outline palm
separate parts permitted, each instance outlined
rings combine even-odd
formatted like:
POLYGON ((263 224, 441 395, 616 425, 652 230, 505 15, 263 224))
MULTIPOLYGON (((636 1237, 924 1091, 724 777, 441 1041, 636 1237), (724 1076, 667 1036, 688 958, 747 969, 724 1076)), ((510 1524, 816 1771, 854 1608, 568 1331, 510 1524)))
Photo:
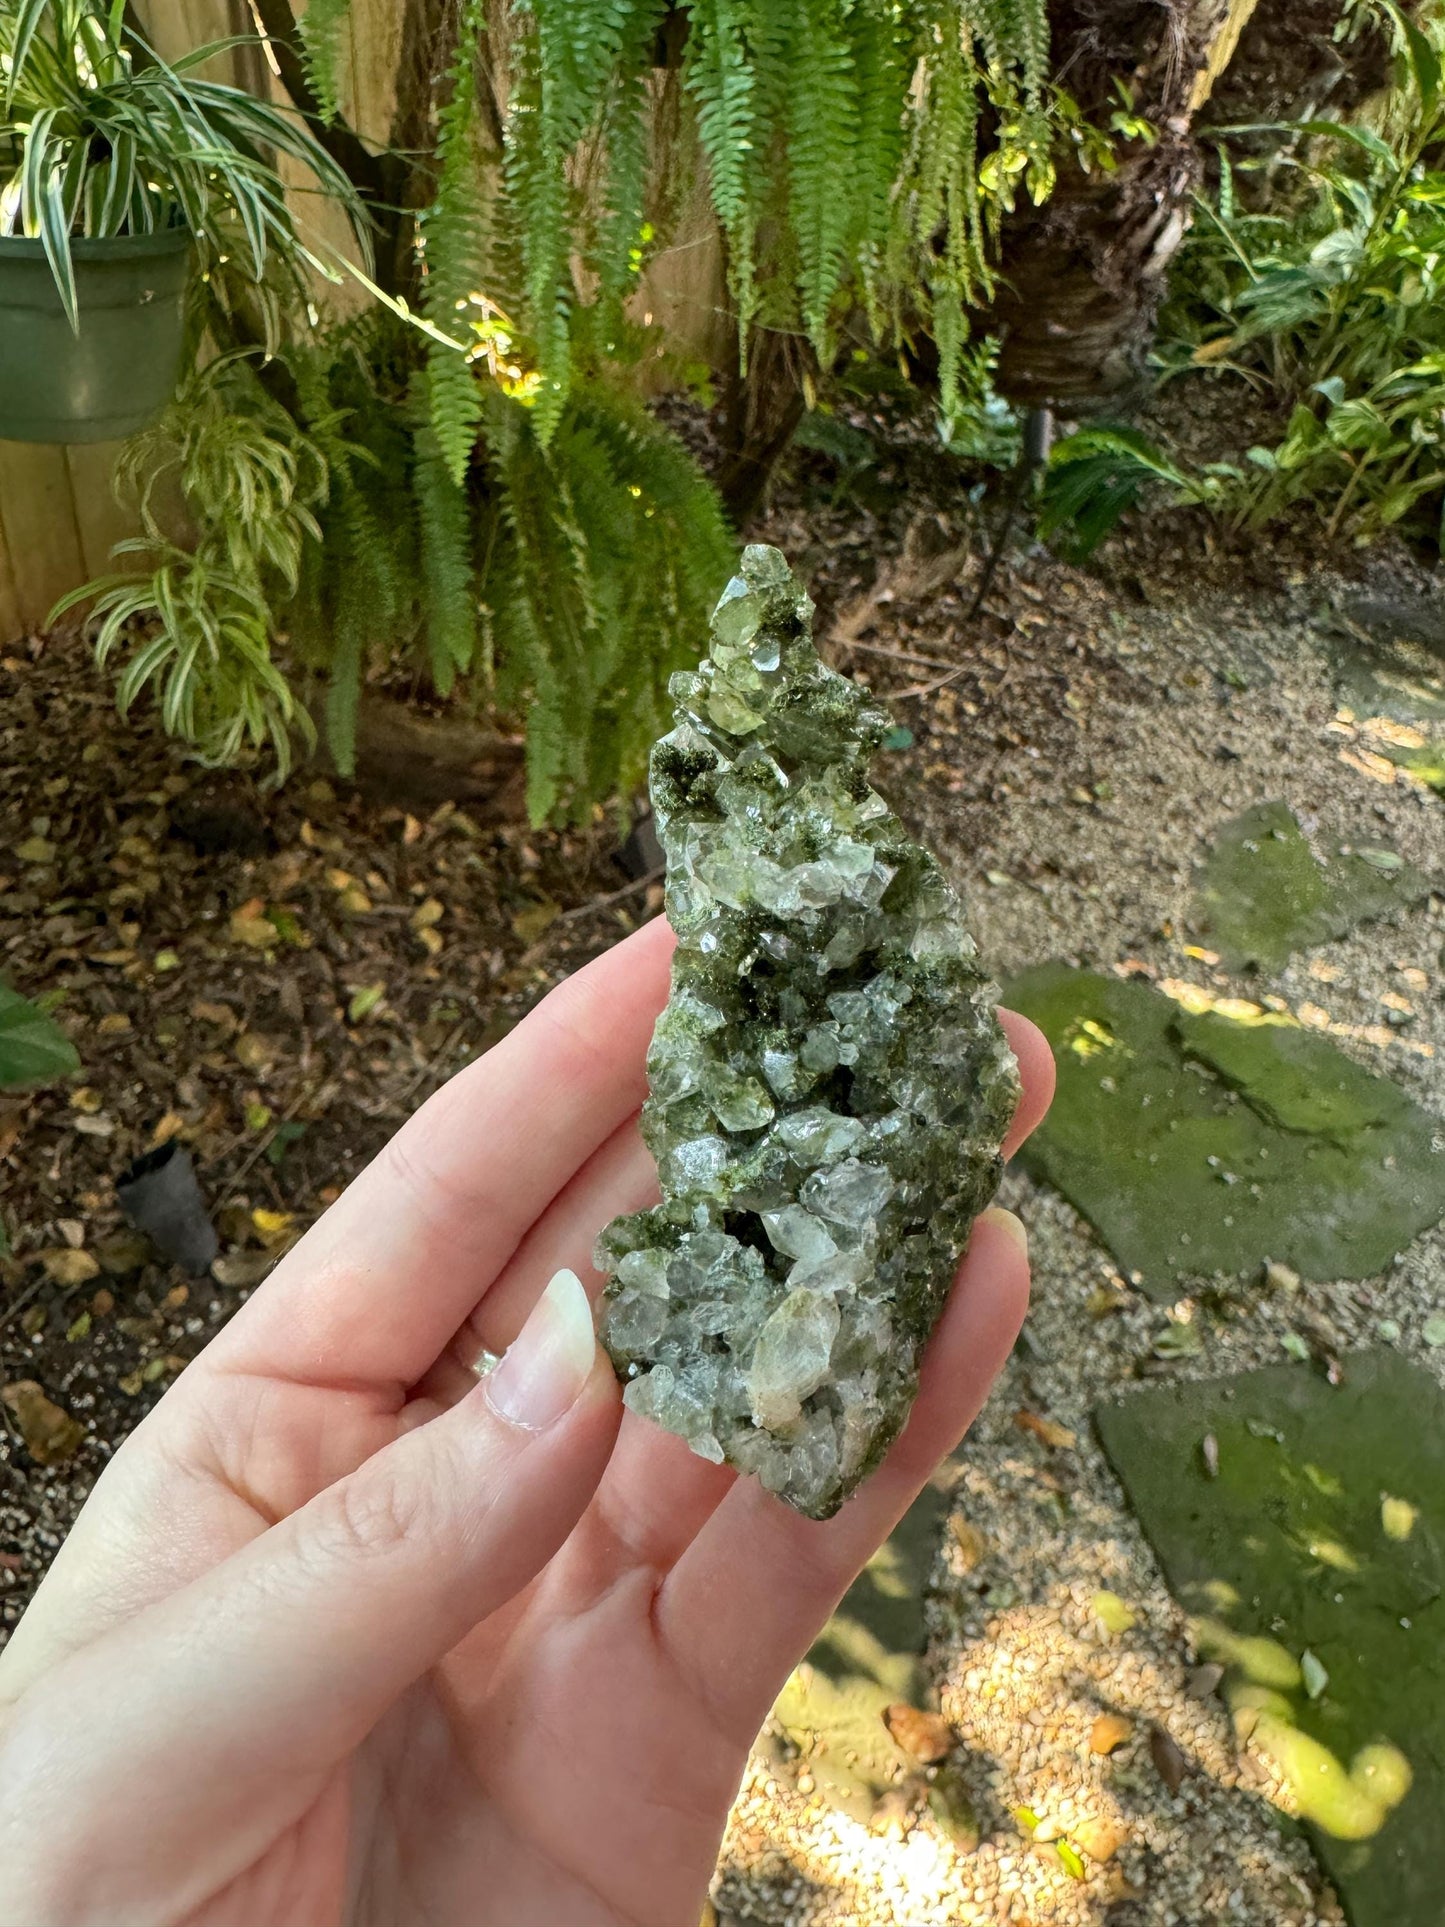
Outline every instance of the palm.
MULTIPOLYGON (((338 1920, 349 1885, 367 1896, 356 1922, 408 1919, 408 1902, 424 1920, 570 1923, 625 1921, 632 1927, 672 1927, 696 1919, 723 1820, 770 1693, 747 1683, 716 1709, 703 1701, 652 1615, 664 1572, 651 1560, 669 1548, 629 1542, 645 1495, 626 1491, 628 1463, 695 1491, 702 1506, 728 1478, 629 1415, 612 1471, 565 1550, 524 1594, 479 1627, 398 1701, 353 1759, 317 1782, 299 1781, 290 1813, 244 1873, 220 1886, 194 1927, 338 1920), (365 1840, 360 1867, 348 1867, 348 1840, 365 1840), (272 1913, 267 1904, 280 1892, 292 1912, 272 1913), (665 1836, 669 1853, 658 1864, 654 1846, 665 1836)), ((315 1439, 329 1435, 359 1462, 396 1434, 395 1417, 365 1417, 311 1389, 272 1383, 260 1394, 271 1410, 270 1481, 248 1501, 219 1478, 197 1514, 216 1565, 309 1494, 315 1439)), ((211 1408, 206 1431, 235 1435, 241 1415, 211 1408)), ((339 1477, 340 1453, 323 1472, 339 1477)))
MULTIPOLYGON (((548 1277, 561 1265, 581 1272, 598 1228, 654 1196, 655 1172, 636 1132, 644 1042, 665 993, 666 933, 653 926, 566 985, 497 1051, 447 1087, 394 1141, 181 1379, 108 1469, 0 1666, 0 1702, 32 1703, 42 1753, 65 1720, 66 1689, 88 1723, 87 1695, 177 1650, 190 1696, 138 1754, 120 1715, 86 1755, 92 1794, 67 1783, 62 1809, 13 1803, 12 1838, 59 1832, 87 1812, 98 1912, 67 1893, 67 1918, 246 1927, 478 1923, 476 1927, 693 1927, 749 1744, 774 1695, 847 1584, 972 1417, 1016 1330, 1027 1279, 1022 1256, 999 1227, 984 1223, 928 1359, 922 1397, 890 1458, 835 1520, 817 1526, 628 1413, 612 1445, 617 1391, 605 1380, 585 1457, 559 1498, 548 1482, 512 1500, 511 1546, 504 1536, 481 1574, 458 1559, 435 1503, 380 1524, 392 1630, 372 1649, 341 1594, 311 1585, 279 1645, 248 1646, 255 1554, 283 1592, 292 1581, 274 1546, 403 1440, 467 1396, 476 1352, 509 1346, 548 1277), (224 1655, 243 1648, 284 1717, 238 1717, 224 1655), (333 1602, 362 1658, 349 1695, 326 1691, 326 1615, 333 1602), (397 1651, 421 1624, 428 1661, 399 1673, 397 1651), (191 1653, 214 1622, 217 1653, 191 1653)), ((1048 1051, 1028 1027, 1015 1036, 1027 1086, 1016 1138, 1047 1104, 1048 1051)))

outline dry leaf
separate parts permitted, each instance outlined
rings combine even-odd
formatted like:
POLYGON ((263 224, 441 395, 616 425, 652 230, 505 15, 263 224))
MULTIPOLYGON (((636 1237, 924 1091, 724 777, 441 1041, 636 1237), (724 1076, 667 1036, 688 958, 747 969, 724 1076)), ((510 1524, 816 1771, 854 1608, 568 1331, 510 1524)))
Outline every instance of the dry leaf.
POLYGON ((183 1133, 186 1127, 186 1120, 182 1113, 169 1109, 157 1123, 151 1134, 150 1149, 156 1149, 183 1133))
POLYGON ((278 1261, 275 1252, 237 1252, 218 1257, 211 1266, 211 1275, 221 1286, 232 1289, 249 1289, 261 1283, 278 1261))
POLYGON ((964 1572, 971 1572, 987 1557, 990 1550, 988 1542, 982 1533, 960 1514, 954 1514, 949 1523, 959 1550, 964 1572))
POLYGON ((66 1246, 41 1253, 39 1257, 47 1275, 53 1282, 68 1290, 99 1276, 100 1267, 95 1257, 87 1251, 66 1246))
POLYGON ((882 1717, 891 1737, 898 1746, 921 1764, 933 1764, 945 1758, 955 1745, 956 1735, 948 1722, 939 1714, 915 1708, 905 1702, 895 1702, 886 1708, 882 1717))
POLYGON ((82 1114, 93 1115, 101 1110, 103 1101, 99 1094, 91 1087, 83 1086, 71 1091, 69 1099, 70 1106, 82 1114))
POLYGON ((429 927, 419 930, 416 934, 430 956, 436 956, 444 947, 444 940, 440 932, 434 928, 429 927))
POLYGON ((294 1214, 258 1207, 251 1212, 252 1224, 264 1243, 273 1250, 294 1240, 296 1234, 294 1214))
POLYGON ((1072 1839, 1092 1860, 1102 1864, 1111 1860, 1128 1837, 1125 1829, 1117 1823, 1106 1818, 1085 1820, 1073 1829, 1072 1839))
POLYGON ((347 1007, 347 1020, 356 1025, 376 1011, 383 1001, 386 987, 383 982, 359 987, 352 992, 347 1007))
POLYGON ((1095 1755, 1108 1756, 1128 1740, 1133 1733, 1133 1724, 1130 1719, 1115 1713, 1103 1713, 1096 1718, 1091 1727, 1089 1741, 1090 1749, 1095 1755))
POLYGON ((229 921, 228 929, 231 939, 253 949, 268 949, 276 946, 279 941, 278 932, 265 914, 265 900, 257 898, 249 901, 234 912, 229 921))
POLYGON ((1384 1533, 1392 1540, 1402 1542, 1410 1537, 1418 1518, 1418 1508, 1405 1499, 1382 1493, 1381 1506, 1381 1520, 1384 1533))
POLYGON ((102 1036, 116 1035, 128 1032, 131 1028, 131 1018, 125 1012, 112 1012, 101 1017, 96 1025, 97 1033, 102 1036))
POLYGON ((191 1016, 199 1022, 211 1024, 228 1032, 232 1032, 239 1028, 240 1020, 236 1014, 228 1005, 204 1000, 198 1000, 191 1005, 191 1016))
POLYGON ((560 913, 559 905, 544 899, 533 903, 518 911, 512 918, 512 929, 519 940, 528 945, 536 942, 554 922, 560 913))
POLYGON ((85 1224, 79 1219, 64 1218, 56 1220, 56 1226, 65 1243, 76 1250, 84 1244, 85 1234, 85 1224))
POLYGON ((1137 1617, 1132 1608, 1116 1593, 1102 1589, 1094 1595, 1091 1602, 1093 1612, 1101 1624, 1110 1635, 1119 1636, 1131 1630, 1137 1622, 1137 1617))
POLYGON ((106 1138, 113 1134, 115 1127, 113 1120, 103 1114, 94 1116, 79 1116, 74 1121, 73 1127, 78 1133, 99 1138, 106 1138))
POLYGON ((105 1272, 117 1277, 129 1275, 140 1270, 152 1257, 152 1249, 148 1236, 136 1230, 120 1229, 98 1242, 95 1247, 95 1254, 105 1272))
POLYGON ((445 914, 445 907, 436 897, 428 897, 414 911, 410 920, 413 931, 422 932, 440 922, 445 914))
POLYGON ((1225 1668, 1221 1665, 1213 1662, 1194 1667, 1187 1676, 1186 1690, 1191 1698, 1201 1701, 1207 1700, 1215 1694, 1224 1676, 1225 1668))
POLYGON ((1182 1751, 1165 1728, 1156 1723, 1151 1725, 1149 1737, 1150 1756, 1156 1770, 1171 1795, 1177 1794, 1188 1771, 1188 1764, 1182 1751))
POLYGON ((1073 1449, 1077 1443, 1077 1436, 1073 1431, 1027 1409, 1020 1409, 1015 1415, 1014 1422, 1017 1427, 1034 1435, 1052 1449, 1073 1449))
POLYGON ((263 1075, 270 1070, 281 1054, 282 1046, 259 1032, 241 1032, 232 1045, 232 1053, 239 1064, 245 1069, 257 1075, 263 1075))
POLYGON ((47 1466, 62 1463, 72 1458, 85 1437, 82 1426, 58 1405, 48 1398, 39 1384, 31 1380, 21 1380, 0 1387, 0 1398, 13 1417, 27 1450, 38 1465, 47 1466))

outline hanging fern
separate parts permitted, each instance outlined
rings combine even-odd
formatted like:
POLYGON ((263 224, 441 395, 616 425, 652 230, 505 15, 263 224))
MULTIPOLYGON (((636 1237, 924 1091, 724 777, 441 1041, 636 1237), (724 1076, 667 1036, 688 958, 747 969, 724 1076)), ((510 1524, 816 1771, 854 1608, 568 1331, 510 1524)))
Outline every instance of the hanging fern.
POLYGON ((662 725, 667 674, 694 657, 707 612, 737 553, 715 497, 678 441, 626 396, 599 383, 575 397, 545 445, 516 406, 492 426, 492 524, 480 544, 492 557, 480 586, 495 625, 499 703, 528 717, 528 809, 539 819, 581 799, 606 796, 641 779, 651 742, 662 725))
MULTIPOLYGON (((727 241, 730 286, 743 334, 754 320, 801 329, 826 361, 843 314, 860 298, 880 339, 900 333, 909 318, 935 323, 946 347, 945 382, 955 384, 964 305, 991 287, 989 229, 1020 179, 1035 194, 1049 186, 1044 94, 1048 68, 1047 0, 690 0, 683 75, 717 217, 727 241), (986 100, 999 145, 979 151, 986 100)), ((525 264, 525 309, 541 374, 539 423, 545 439, 559 418, 571 377, 570 333, 579 298, 576 259, 608 299, 624 282, 635 247, 642 96, 658 8, 641 0, 513 0, 521 31, 507 135, 510 208, 525 264), (590 174, 609 181, 604 219, 591 221, 577 184, 590 174)))
MULTIPOLYGON (((273 360, 215 376, 211 402, 191 396, 190 452, 177 472, 201 540, 192 559, 152 542, 142 585, 102 584, 105 646, 119 649, 128 614, 149 613, 156 630, 128 659, 123 692, 159 691, 166 717, 215 755, 271 740, 281 763, 307 719, 283 672, 281 648, 326 678, 325 715, 337 766, 352 768, 361 691, 372 668, 408 659, 443 695, 469 677, 505 718, 527 725, 528 801, 533 817, 586 816, 599 800, 638 780, 664 712, 666 674, 696 651, 734 546, 716 497, 688 455, 626 392, 617 366, 638 329, 631 296, 652 238, 663 244, 689 160, 705 182, 726 246, 728 284, 742 350, 758 326, 804 335, 825 364, 861 314, 880 345, 926 328, 937 341, 944 412, 956 410, 971 307, 990 292, 997 223, 1012 194, 1049 189, 1047 0, 678 0, 449 0, 430 151, 416 165, 432 191, 415 229, 422 329, 398 302, 342 325, 308 316, 298 295, 276 320, 273 360), (659 28, 686 17, 679 89, 655 79, 659 28), (214 400, 227 381, 239 399, 230 419, 214 400)), ((323 119, 337 117, 348 0, 311 0, 298 26, 299 50, 323 119)), ((138 472, 162 459, 153 446, 134 457, 138 472)))
POLYGON ((420 583, 427 662, 434 687, 441 696, 449 695, 458 676, 470 669, 477 641, 477 611, 474 573, 472 513, 466 495, 450 472, 434 429, 424 422, 415 433, 414 486, 420 555, 420 583))
POLYGON ((685 57, 685 83, 696 104, 699 138, 708 164, 713 204, 728 245, 733 295, 744 330, 757 312, 753 265, 755 246, 754 197, 749 173, 756 165, 756 77, 744 33, 748 0, 694 0, 685 57))
POLYGON ((845 247, 850 229, 851 155, 858 114, 858 90, 853 48, 834 0, 795 0, 790 64, 801 79, 789 96, 788 167, 791 218, 799 253, 799 297, 803 322, 820 356, 829 353, 830 326, 843 276, 845 247))

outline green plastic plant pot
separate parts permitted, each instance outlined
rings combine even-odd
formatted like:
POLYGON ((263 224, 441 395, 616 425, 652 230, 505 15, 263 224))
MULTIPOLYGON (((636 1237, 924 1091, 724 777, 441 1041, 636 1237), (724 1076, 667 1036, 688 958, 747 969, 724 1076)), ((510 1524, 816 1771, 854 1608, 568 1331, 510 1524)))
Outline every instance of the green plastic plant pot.
POLYGON ((0 439, 46 443, 86 443, 125 438, 151 421, 173 394, 180 375, 190 236, 184 228, 151 234, 71 241, 79 317, 79 334, 71 330, 40 239, 0 236, 0 439))

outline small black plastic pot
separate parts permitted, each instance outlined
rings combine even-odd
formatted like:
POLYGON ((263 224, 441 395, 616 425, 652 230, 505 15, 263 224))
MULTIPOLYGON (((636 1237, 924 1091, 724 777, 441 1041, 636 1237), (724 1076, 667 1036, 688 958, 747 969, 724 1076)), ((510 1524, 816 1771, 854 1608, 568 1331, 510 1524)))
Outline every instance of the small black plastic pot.
POLYGON ((172 397, 180 377, 184 334, 184 300, 190 265, 190 234, 177 227, 154 233, 71 241, 79 322, 78 334, 70 326, 41 240, 0 235, 0 440, 66 444, 122 439, 148 424, 172 397))
POLYGON ((117 1198, 127 1219, 138 1229, 146 1233, 166 1258, 196 1277, 204 1274, 219 1253, 219 1243, 188 1150, 173 1140, 135 1160, 116 1184, 117 1198))

